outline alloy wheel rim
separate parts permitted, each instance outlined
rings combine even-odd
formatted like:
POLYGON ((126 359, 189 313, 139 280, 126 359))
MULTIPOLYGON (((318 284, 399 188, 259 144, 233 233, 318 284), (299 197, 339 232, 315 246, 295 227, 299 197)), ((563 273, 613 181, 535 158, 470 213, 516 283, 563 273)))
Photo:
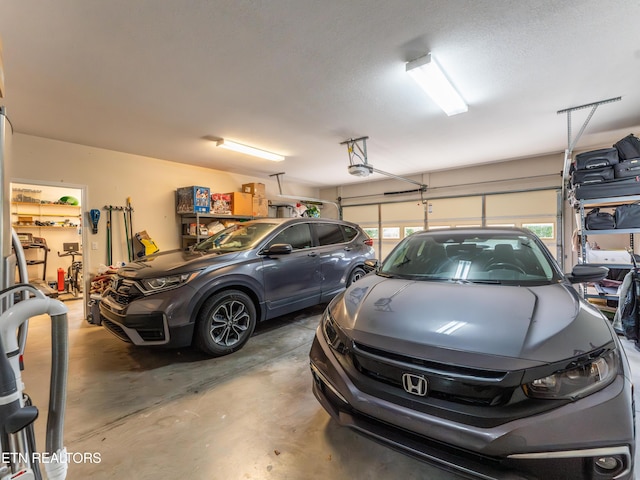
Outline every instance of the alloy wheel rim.
POLYGON ((212 322, 210 330, 211 337, 216 344, 222 345, 227 347, 232 346, 241 341, 243 336, 249 327, 250 320, 250 316, 243 302, 232 300, 220 304, 212 314, 212 322))

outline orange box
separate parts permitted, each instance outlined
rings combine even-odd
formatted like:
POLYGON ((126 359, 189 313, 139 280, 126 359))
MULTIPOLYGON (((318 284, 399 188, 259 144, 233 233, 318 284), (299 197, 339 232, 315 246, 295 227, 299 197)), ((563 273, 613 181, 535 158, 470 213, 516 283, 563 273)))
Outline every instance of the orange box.
POLYGON ((228 194, 231 198, 231 211, 232 215, 247 216, 253 216, 253 197, 251 194, 240 192, 232 192, 228 194))

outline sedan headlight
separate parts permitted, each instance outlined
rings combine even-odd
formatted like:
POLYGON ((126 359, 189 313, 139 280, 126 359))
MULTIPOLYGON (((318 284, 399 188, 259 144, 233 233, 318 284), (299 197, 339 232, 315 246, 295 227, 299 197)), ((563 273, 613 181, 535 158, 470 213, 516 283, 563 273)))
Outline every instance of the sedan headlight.
POLYGON ((145 292, 150 293, 155 293, 175 288, 188 282, 197 276, 201 272, 198 271, 194 272, 166 276, 148 279, 144 279, 140 281, 145 292))
POLYGON ((579 365, 573 365, 568 369, 557 372, 552 375, 537 379, 524 385, 523 389, 526 395, 533 398, 548 399, 569 399, 574 400, 604 388, 614 380, 619 370, 619 354, 617 350, 608 350, 596 359, 591 359, 579 365))
POLYGON ((348 338, 337 324, 331 315, 329 309, 326 309, 323 315, 321 323, 323 333, 326 340, 333 349, 342 354, 346 354, 348 350, 349 339, 348 338))

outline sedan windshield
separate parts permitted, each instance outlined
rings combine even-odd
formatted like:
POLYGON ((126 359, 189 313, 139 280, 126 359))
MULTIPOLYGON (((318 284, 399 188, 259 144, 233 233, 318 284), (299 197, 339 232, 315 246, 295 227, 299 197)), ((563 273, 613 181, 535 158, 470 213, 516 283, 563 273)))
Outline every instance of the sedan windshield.
POLYGON ((277 227, 277 224, 267 223, 248 223, 234 225, 211 236, 192 247, 193 251, 212 253, 210 252, 223 253, 248 250, 253 248, 277 227))
POLYGON ((501 231, 464 233, 453 231, 449 232, 423 233, 413 235, 403 240, 391 253, 380 268, 380 273, 384 275, 403 277, 421 280, 464 281, 483 283, 510 283, 545 284, 558 280, 558 275, 552 264, 553 260, 544 246, 533 238, 520 232, 505 232, 501 231))

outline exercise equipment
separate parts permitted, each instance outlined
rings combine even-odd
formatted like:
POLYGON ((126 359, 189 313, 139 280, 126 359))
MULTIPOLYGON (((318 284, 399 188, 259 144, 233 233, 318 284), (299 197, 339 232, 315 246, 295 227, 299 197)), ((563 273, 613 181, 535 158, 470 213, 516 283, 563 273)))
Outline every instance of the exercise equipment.
POLYGON ((64 257, 71 256, 71 265, 68 267, 66 276, 64 278, 64 287, 62 291, 60 288, 60 268, 58 271, 58 291, 60 292, 64 291, 71 294, 76 298, 82 291, 82 261, 75 261, 76 256, 82 257, 82 252, 80 252, 78 243, 63 243, 64 254, 58 251, 58 257, 64 257))

